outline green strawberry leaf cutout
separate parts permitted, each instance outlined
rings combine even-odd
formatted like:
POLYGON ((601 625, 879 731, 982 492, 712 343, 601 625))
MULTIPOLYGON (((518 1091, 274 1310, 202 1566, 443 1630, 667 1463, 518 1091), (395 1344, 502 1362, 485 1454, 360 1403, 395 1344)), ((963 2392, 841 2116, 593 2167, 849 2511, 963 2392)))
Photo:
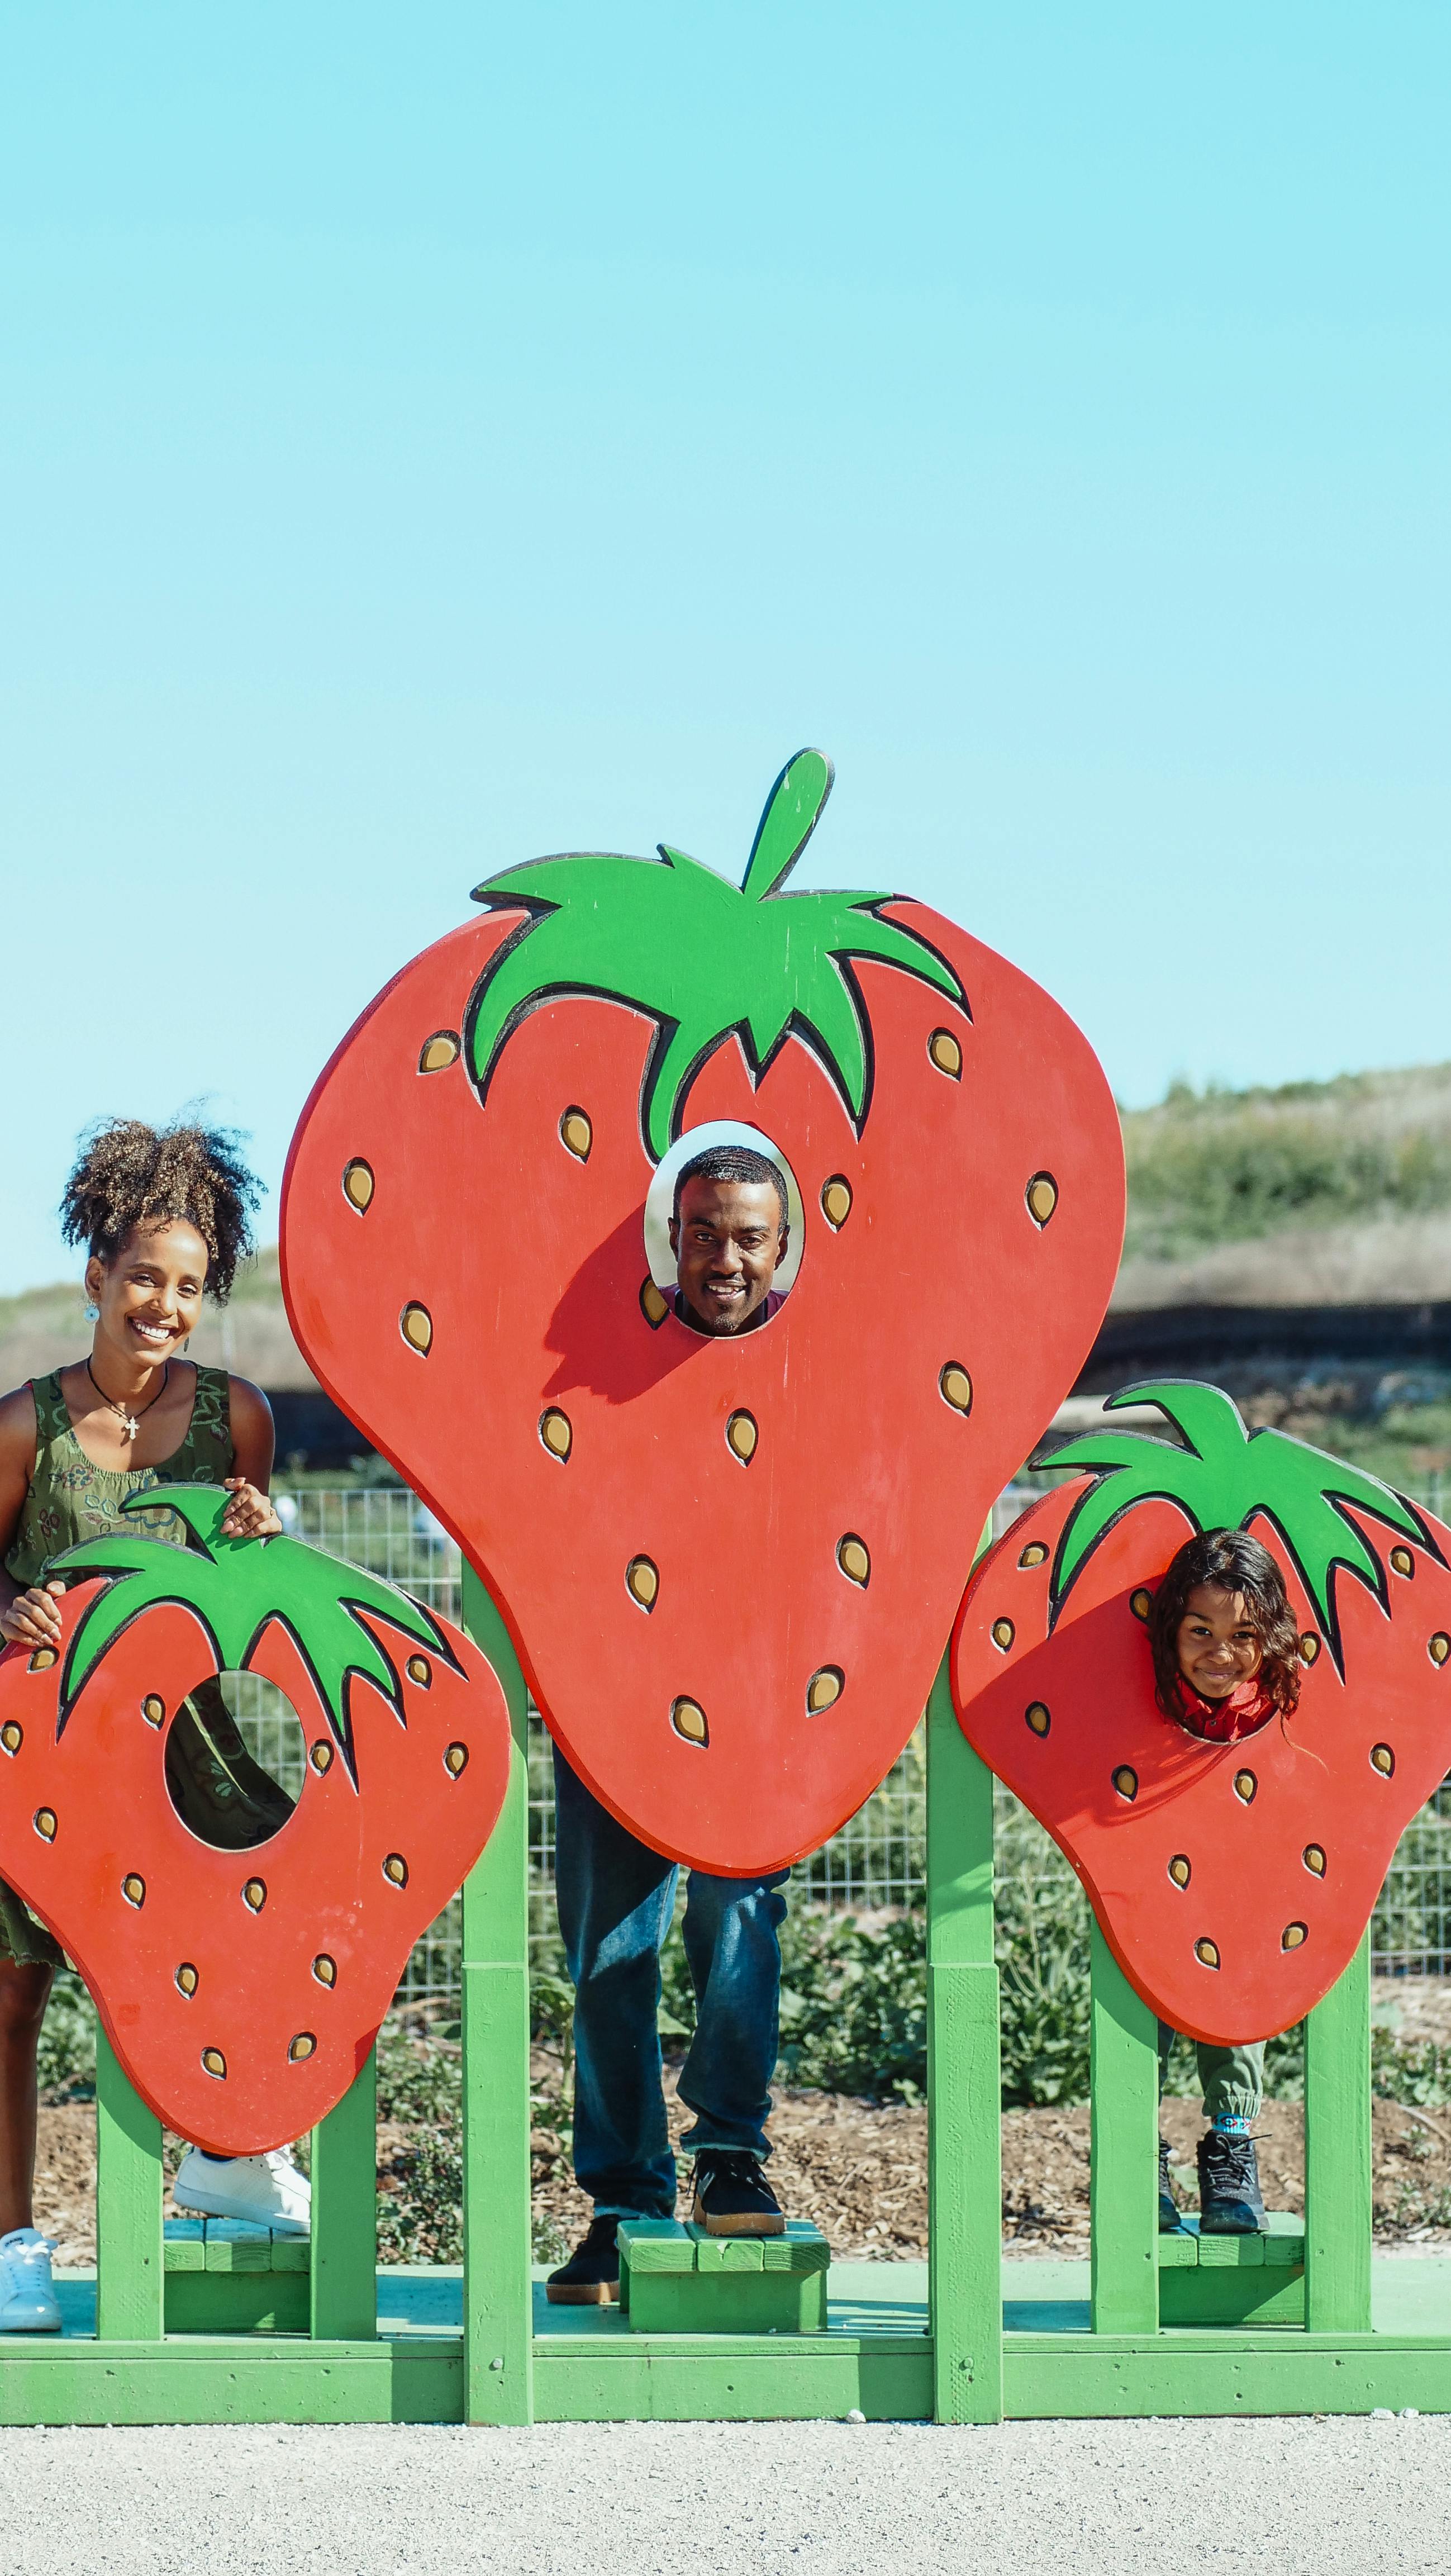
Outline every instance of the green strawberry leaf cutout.
POLYGON ((740 889, 663 843, 657 861, 599 854, 559 856, 509 870, 475 888, 474 900, 492 909, 526 909, 531 917, 498 950, 472 999, 467 1034, 468 1060, 482 1100, 507 1039, 529 1012, 556 994, 591 994, 627 1003, 657 1022, 641 1096, 641 1133, 648 1152, 657 1163, 678 1134, 685 1092, 702 1063, 734 1030, 757 1081, 789 1034, 801 1037, 831 1076, 860 1135, 871 1101, 870 1018, 849 961, 859 958, 891 963, 932 985, 971 1017, 957 974, 921 937, 879 916, 887 893, 805 893, 783 898, 780 889, 810 837, 833 783, 832 764, 818 751, 804 750, 783 769, 768 799, 740 889))
POLYGON ((85 1611, 72 1639, 61 1682, 59 1729, 63 1729, 80 1692, 122 1629, 148 1608, 166 1602, 192 1609, 207 1632, 220 1670, 242 1670, 267 1624, 276 1618, 290 1631, 316 1683, 350 1773, 355 1769, 346 1710, 346 1681, 353 1672, 375 1683, 403 1719, 402 1690, 396 1670, 357 1615, 361 1609, 380 1617, 453 1667, 456 1661, 438 1626, 423 1608, 388 1584, 322 1551, 282 1535, 263 1539, 223 1537, 219 1526, 232 1497, 221 1488, 172 1485, 144 1489, 126 1499, 122 1511, 171 1509, 185 1522, 194 1543, 185 1548, 120 1532, 82 1543, 51 1560, 45 1574, 73 1580, 101 1573, 112 1578, 85 1611))
POLYGON ((1127 1388, 1107 1399, 1105 1410, 1129 1404, 1155 1403, 1184 1437, 1183 1449, 1148 1434, 1109 1429, 1087 1433, 1034 1459, 1035 1466, 1097 1470, 1099 1476, 1065 1524, 1054 1563, 1050 1597, 1053 1619, 1092 1550, 1126 1511, 1153 1497, 1175 1503, 1197 1531, 1244 1527, 1259 1513, 1274 1523, 1300 1575, 1338 1669, 1342 1669, 1332 1576, 1339 1567, 1365 1584, 1385 1607, 1388 1597, 1384 1566, 1341 1506, 1362 1509, 1440 1561, 1440 1553, 1413 1507, 1376 1477, 1275 1429, 1248 1430, 1233 1400, 1219 1389, 1192 1381, 1169 1380, 1127 1388))

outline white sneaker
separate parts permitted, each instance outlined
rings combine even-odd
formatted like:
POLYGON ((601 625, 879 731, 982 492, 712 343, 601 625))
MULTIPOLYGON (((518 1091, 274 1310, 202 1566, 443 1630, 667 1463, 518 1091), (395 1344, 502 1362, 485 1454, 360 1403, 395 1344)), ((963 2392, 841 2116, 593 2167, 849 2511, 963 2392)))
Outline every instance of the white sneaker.
POLYGON ((310 2181, 293 2163, 286 2148, 231 2160, 215 2158, 193 2145, 183 2160, 171 2193, 175 2208, 201 2215, 251 2222, 284 2236, 307 2236, 310 2230, 310 2181))
POLYGON ((50 2241, 32 2227, 12 2231, 0 2238, 0 2333, 60 2330, 62 2320, 52 2281, 50 2241))

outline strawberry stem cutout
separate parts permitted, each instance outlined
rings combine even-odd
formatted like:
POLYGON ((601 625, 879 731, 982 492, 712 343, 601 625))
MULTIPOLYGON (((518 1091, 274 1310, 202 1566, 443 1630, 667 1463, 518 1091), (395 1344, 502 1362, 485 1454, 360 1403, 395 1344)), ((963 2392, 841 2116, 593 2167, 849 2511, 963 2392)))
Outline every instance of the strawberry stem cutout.
POLYGON ((448 1642, 428 1612, 391 1586, 349 1564, 283 1535, 263 1539, 222 1537, 219 1526, 231 1497, 221 1488, 175 1485, 146 1489, 123 1502, 123 1511, 171 1508, 184 1521, 196 1544, 187 1548, 117 1533, 84 1542, 53 1559, 45 1572, 73 1579, 103 1572, 113 1577, 86 1610, 72 1639, 62 1680, 57 1733, 62 1731, 87 1679, 125 1626, 156 1603, 178 1603, 193 1611, 206 1631, 220 1670, 242 1670, 271 1619, 288 1629, 311 1673, 350 1773, 356 1777, 346 1707, 346 1681, 353 1672, 376 1684, 402 1721, 404 1713, 400 1679, 385 1653, 355 1614, 362 1609, 379 1616, 458 1670, 448 1642))
POLYGON ((531 917, 496 952, 472 1000, 467 1037, 469 1062, 482 1100, 508 1037, 530 1011, 559 993, 592 994, 626 1003, 658 1024, 641 1088, 640 1133, 657 1163, 680 1131, 682 1099, 701 1064, 734 1030, 756 1081, 793 1031, 812 1049, 834 1080, 860 1135, 872 1088, 870 1023, 849 960, 863 958, 895 965, 933 985, 971 1017, 957 974, 920 936, 880 917, 887 893, 804 893, 777 900, 820 815, 833 781, 832 766, 822 753, 805 749, 786 765, 771 791, 739 890, 681 852, 661 843, 657 860, 598 854, 560 856, 511 869, 475 888, 473 899, 490 909, 526 909, 531 917))
POLYGON ((1155 1403, 1182 1435, 1187 1447, 1126 1430, 1091 1431, 1034 1459, 1034 1466, 1101 1470, 1062 1530, 1052 1575, 1050 1627, 1090 1553, 1123 1514, 1150 1497, 1175 1503, 1197 1531, 1246 1525, 1258 1514, 1274 1522, 1297 1568, 1337 1667, 1343 1671, 1332 1579, 1338 1566, 1366 1585, 1387 1606, 1385 1567, 1340 1506, 1350 1504, 1387 1524, 1440 1561, 1440 1552, 1413 1508, 1376 1477, 1268 1426, 1249 1432, 1231 1397, 1215 1387, 1191 1381, 1172 1380, 1130 1387, 1106 1399, 1106 1410, 1132 1403, 1155 1403))

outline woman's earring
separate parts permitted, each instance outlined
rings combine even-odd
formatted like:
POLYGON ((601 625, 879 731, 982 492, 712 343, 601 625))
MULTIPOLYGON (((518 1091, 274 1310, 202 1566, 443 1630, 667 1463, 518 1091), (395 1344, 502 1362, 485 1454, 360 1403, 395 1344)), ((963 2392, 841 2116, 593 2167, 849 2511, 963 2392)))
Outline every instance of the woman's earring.
POLYGON ((100 1309, 95 1303, 87 1303, 84 1309, 85 1320, 93 1322, 99 1319, 100 1309))

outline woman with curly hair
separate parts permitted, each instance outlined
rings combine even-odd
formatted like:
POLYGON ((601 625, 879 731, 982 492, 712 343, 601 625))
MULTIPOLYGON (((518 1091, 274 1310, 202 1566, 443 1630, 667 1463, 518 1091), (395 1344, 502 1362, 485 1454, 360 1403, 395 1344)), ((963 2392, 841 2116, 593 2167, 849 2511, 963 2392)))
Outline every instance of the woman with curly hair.
MULTIPOLYGON (((186 1545, 186 1528, 170 1510, 121 1514, 129 1497, 166 1483, 224 1484, 231 1496, 221 1529, 231 1536, 273 1535, 282 1527, 268 1498, 275 1434, 266 1396, 250 1382, 184 1357, 206 1295, 225 1303, 240 1260, 251 1251, 250 1213, 260 1191, 229 1133, 180 1123, 158 1132, 139 1121, 112 1119, 92 1131, 67 1182, 60 1209, 65 1240, 86 1246, 85 1282, 95 1326, 90 1354, 0 1398, 0 1637, 33 1650, 59 1639, 58 1582, 44 1579, 47 1563, 73 1545, 119 1528, 186 1545)), ((32 2184, 37 2124, 36 2049, 60 1947, 10 1888, 0 1881, 0 2332, 59 2327, 47 2244, 33 2226, 32 2184)), ((215 1679, 178 1711, 166 1741, 167 1786, 184 1823, 211 1844, 243 1849, 271 1837, 286 1820, 293 1802, 249 1755, 215 1679)), ((284 2153, 225 2161, 190 2149, 174 2187, 179 2206, 305 2233, 309 2187, 284 2153)))
MULTIPOLYGON (((1242 1529, 1218 1529, 1198 1534, 1179 1548, 1154 1596, 1149 1625, 1158 1704, 1165 1717, 1206 1742, 1237 1742, 1294 1713, 1300 1690, 1299 1633, 1279 1566, 1266 1547, 1242 1529)), ((1197 2044, 1197 2066, 1209 2127, 1198 2143, 1201 2233, 1249 2233, 1258 2231, 1264 2215, 1252 2128, 1263 2098, 1264 2043, 1228 2048, 1197 2044)), ((1164 2233, 1179 2226, 1170 2175, 1170 2148, 1162 2136, 1159 2143, 1159 2224, 1164 2233)), ((1161 2070, 1166 2070, 1176 2034, 1162 2022, 1159 2031, 1161 2070)))

